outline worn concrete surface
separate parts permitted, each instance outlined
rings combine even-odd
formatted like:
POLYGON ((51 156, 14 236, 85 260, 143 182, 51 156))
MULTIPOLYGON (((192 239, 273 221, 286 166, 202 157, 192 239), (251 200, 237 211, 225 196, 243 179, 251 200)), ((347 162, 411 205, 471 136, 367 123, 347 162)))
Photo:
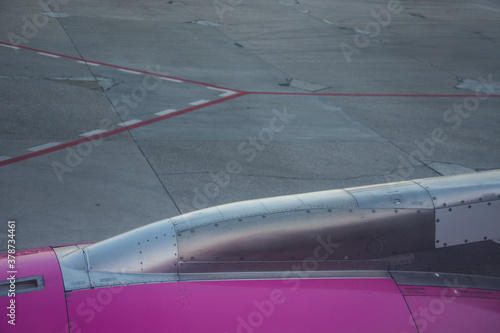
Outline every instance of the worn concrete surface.
POLYGON ((17 249, 81 242, 95 242, 142 225, 207 206, 248 199, 465 172, 500 168, 499 106, 500 72, 500 1, 454 1, 328 1, 324 0, 222 1, 183 0, 177 1, 138 1, 79 0, 39 2, 6 0, 0 3, 0 226, 0 251, 6 251, 7 220, 16 220, 17 249), (477 98, 471 79, 489 84, 477 98), (313 94, 307 87, 328 87, 313 94))

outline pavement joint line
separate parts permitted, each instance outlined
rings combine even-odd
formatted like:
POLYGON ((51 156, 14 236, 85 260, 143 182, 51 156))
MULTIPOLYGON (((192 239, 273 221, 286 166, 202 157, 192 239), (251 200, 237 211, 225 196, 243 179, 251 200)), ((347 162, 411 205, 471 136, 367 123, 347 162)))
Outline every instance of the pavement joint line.
POLYGON ((245 92, 240 92, 235 95, 230 96, 209 102, 209 103, 202 105, 194 106, 181 110, 177 111, 161 116, 149 119, 141 122, 107 131, 90 137, 78 139, 47 148, 23 155, 0 161, 0 167, 16 163, 68 148, 79 145, 79 144, 92 141, 97 140, 141 127, 146 126, 161 121, 213 105, 218 104, 247 95, 245 92))
POLYGON ((139 75, 143 73, 136 71, 127 69, 119 68, 118 69, 118 70, 123 72, 139 75))
POLYGON ((61 58, 61 56, 49 53, 41 52, 37 52, 37 54, 49 57, 56 58, 61 58))
POLYGON ((134 119, 124 122, 118 124, 118 126, 122 126, 124 127, 136 124, 141 123, 141 120, 135 119, 134 119))
POLYGON ((211 101, 204 99, 200 99, 202 100, 195 101, 188 104, 191 105, 195 106, 205 104, 211 101))
POLYGON ((85 137, 90 137, 94 135, 103 133, 106 131, 101 129, 97 129, 92 131, 90 131, 79 135, 85 137))
POLYGON ((61 144, 60 142, 50 142, 45 144, 33 147, 26 149, 29 151, 35 152, 51 148, 57 146, 61 144))
POLYGON ((167 114, 168 114, 178 111, 174 109, 168 109, 163 111, 161 111, 154 114, 158 116, 163 116, 167 114))

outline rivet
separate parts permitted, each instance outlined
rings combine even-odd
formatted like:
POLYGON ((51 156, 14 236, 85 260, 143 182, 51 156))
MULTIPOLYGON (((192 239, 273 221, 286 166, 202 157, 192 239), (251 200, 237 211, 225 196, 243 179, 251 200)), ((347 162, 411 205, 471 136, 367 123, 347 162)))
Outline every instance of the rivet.
POLYGON ((447 243, 444 243, 443 246, 447 246, 447 243))
POLYGON ((436 240, 436 243, 439 243, 439 240, 436 240))
POLYGON ((488 202, 488 206, 491 206, 491 202, 488 202))
POLYGON ((431 198, 434 200, 436 200, 436 197, 431 198))
POLYGON ((196 231, 193 229, 191 229, 190 232, 193 233, 196 231))
POLYGON ((468 209, 469 209, 473 206, 470 205, 468 205, 468 209))
POLYGON ((191 260, 194 260, 195 258, 196 257, 191 257, 191 260))
POLYGON ((443 203, 443 207, 446 207, 448 205, 445 203, 443 203))
POLYGON ((440 219, 437 219, 436 221, 437 223, 440 222, 440 219))
POLYGON ((464 242, 467 243, 468 243, 468 240, 466 238, 464 242))
POLYGON ((450 213, 452 210, 452 208, 449 208, 450 213))
POLYGON ((373 209, 372 212, 373 213, 375 213, 377 211, 373 209))
POLYGON ((484 236, 483 239, 486 240, 487 238, 487 236, 484 236))

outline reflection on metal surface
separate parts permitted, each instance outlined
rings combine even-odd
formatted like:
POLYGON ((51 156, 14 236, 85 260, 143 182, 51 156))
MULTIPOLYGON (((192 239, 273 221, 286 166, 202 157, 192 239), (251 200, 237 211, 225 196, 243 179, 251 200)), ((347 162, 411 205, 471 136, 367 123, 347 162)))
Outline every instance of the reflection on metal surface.
POLYGON ((61 264, 66 290, 73 290, 104 286, 186 280, 290 278, 297 272, 304 272, 299 277, 336 277, 344 271, 385 272, 389 270, 416 270, 487 275, 497 275, 500 262, 499 245, 490 241, 500 238, 500 171, 481 173, 310 193, 241 202, 213 207, 164 220, 83 248, 69 247, 55 249, 61 264))

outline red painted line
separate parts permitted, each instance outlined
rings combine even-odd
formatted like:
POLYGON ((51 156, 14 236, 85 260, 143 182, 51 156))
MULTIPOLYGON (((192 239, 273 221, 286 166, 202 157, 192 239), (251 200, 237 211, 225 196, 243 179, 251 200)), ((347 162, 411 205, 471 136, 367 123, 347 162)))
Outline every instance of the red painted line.
POLYGON ((178 80, 189 83, 210 87, 221 89, 234 91, 238 93, 244 93, 244 91, 234 90, 236 89, 230 89, 223 87, 215 85, 197 81, 180 78, 151 72, 110 64, 78 58, 66 55, 60 54, 32 48, 24 46, 18 45, 2 42, 0 44, 12 47, 17 47, 21 49, 48 54, 49 55, 60 57, 77 61, 83 61, 91 64, 95 64, 108 67, 136 72, 149 75, 171 79, 178 80))
POLYGON ((469 94, 454 95, 448 94, 367 94, 359 93, 361 94, 349 93, 310 93, 288 92, 247 92, 248 95, 280 95, 303 96, 326 96, 349 97, 403 97, 426 98, 461 98, 481 96, 482 97, 491 97, 496 98, 500 97, 500 95, 491 95, 485 94, 481 95, 469 94))
POLYGON ((237 93, 237 94, 192 107, 167 114, 163 116, 158 117, 147 120, 127 126, 115 129, 91 136, 77 140, 61 144, 56 146, 20 156, 1 161, 0 162, 0 167, 33 158, 78 145, 83 143, 101 139, 113 135, 134 129, 154 123, 170 118, 194 111, 203 108, 221 103, 246 95, 246 93, 237 93))

